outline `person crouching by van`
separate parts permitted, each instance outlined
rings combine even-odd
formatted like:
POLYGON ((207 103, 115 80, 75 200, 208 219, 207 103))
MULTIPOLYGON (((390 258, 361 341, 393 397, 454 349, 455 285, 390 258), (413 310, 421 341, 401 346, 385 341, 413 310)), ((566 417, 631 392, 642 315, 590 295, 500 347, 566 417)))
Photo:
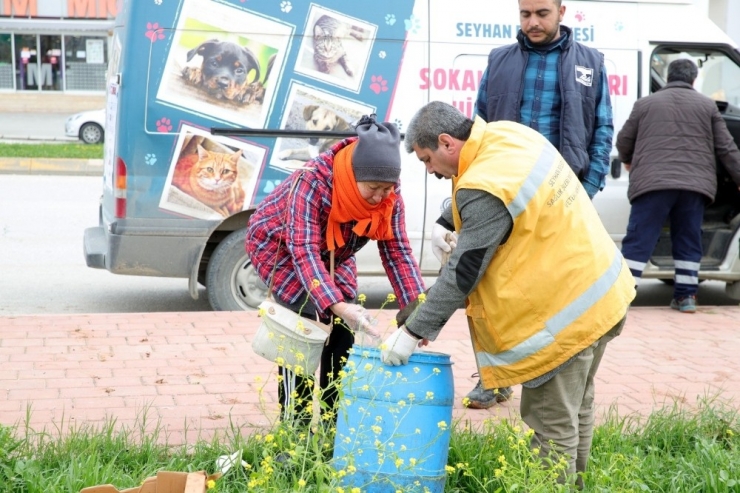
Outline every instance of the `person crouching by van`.
MULTIPOLYGON (((399 179, 401 170, 400 134, 394 123, 377 123, 373 115, 362 117, 356 128, 358 136, 343 140, 304 165, 306 169, 297 171, 283 182, 261 202, 249 221, 246 246, 251 262, 262 281, 271 288, 276 301, 304 316, 316 317, 323 322, 334 324, 321 358, 319 381, 326 412, 333 412, 336 396, 336 381, 355 339, 353 331, 373 332, 367 310, 354 302, 357 297, 357 272, 355 254, 371 240, 376 240, 381 259, 399 304, 402 308, 424 291, 424 284, 405 229, 405 208, 400 192, 399 179), (330 251, 334 251, 334 276, 330 274, 330 251), (342 319, 343 323, 334 323, 334 316, 342 319)), ((299 375, 279 366, 278 391, 282 420, 294 415, 303 424, 310 424, 314 375, 299 375)))
POLYGON ((585 472, 590 451, 594 421, 594 378, 608 342, 620 333, 635 292, 633 278, 621 254, 603 226, 590 199, 565 160, 545 137, 524 125, 506 121, 486 123, 478 116, 473 122, 451 105, 433 101, 417 112, 406 129, 405 147, 423 162, 428 172, 453 180, 451 212, 458 237, 457 245, 434 285, 428 291, 425 302, 381 346, 381 361, 393 365, 405 364, 421 339, 435 340, 455 309, 465 302, 475 358, 484 388, 490 389, 522 384, 520 411, 524 422, 534 431, 530 444, 544 457, 551 451, 568 457, 567 475, 585 472))
POLYGON ((720 160, 735 182, 740 185, 740 153, 714 101, 693 89, 693 84, 698 75, 698 69, 690 59, 679 59, 669 63, 666 86, 655 93, 640 99, 634 104, 631 114, 618 135, 616 145, 620 157, 629 173, 628 196, 631 206, 626 235, 622 242, 622 250, 634 277, 639 279, 657 243, 665 221, 669 217, 673 260, 675 265, 674 292, 670 307, 684 313, 695 313, 697 304, 698 278, 702 254, 702 225, 705 205, 714 201, 717 188, 716 157, 720 160))

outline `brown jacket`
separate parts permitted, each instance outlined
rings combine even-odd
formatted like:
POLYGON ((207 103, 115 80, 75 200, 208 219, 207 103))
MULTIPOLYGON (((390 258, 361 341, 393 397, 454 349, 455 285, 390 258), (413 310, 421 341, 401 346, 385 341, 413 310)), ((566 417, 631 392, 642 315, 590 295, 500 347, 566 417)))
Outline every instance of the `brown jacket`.
POLYGON ((720 160, 734 181, 740 185, 740 154, 714 101, 694 90, 690 84, 683 82, 671 82, 659 91, 636 102, 630 116, 618 135, 616 145, 621 161, 631 164, 629 180, 628 197, 631 203, 636 197, 651 191, 673 189, 696 191, 705 195, 713 202, 717 187, 716 159, 720 160))

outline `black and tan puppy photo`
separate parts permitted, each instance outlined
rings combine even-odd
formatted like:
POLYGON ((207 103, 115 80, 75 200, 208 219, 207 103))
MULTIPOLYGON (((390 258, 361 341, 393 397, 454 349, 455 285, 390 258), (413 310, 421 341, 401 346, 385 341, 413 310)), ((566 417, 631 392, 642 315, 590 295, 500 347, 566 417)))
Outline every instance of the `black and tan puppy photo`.
POLYGON ((254 82, 259 81, 260 73, 259 62, 253 53, 247 48, 228 41, 222 41, 212 38, 187 52, 187 62, 191 61, 197 54, 203 58, 199 67, 193 67, 189 66, 182 69, 182 76, 187 83, 197 87, 213 98, 238 103, 249 103, 254 101, 250 80, 254 82), (248 77, 254 69, 254 77, 248 77))

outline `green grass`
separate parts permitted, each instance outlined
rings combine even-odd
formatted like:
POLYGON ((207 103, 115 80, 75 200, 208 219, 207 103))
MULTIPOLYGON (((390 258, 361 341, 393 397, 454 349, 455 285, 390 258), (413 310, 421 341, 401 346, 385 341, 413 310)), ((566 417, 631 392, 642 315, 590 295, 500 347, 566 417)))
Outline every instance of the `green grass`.
POLYGON ((80 143, 40 143, 36 144, 16 143, 0 143, 0 157, 23 158, 47 158, 80 159, 103 159, 103 144, 91 145, 80 143))
MULTIPOLYGON (((364 489, 338 488, 338 477, 342 475, 331 467, 331 432, 319 430, 314 436, 282 426, 259 434, 245 435, 233 425, 218 438, 201 440, 186 448, 169 446, 161 427, 147 421, 145 410, 133 430, 118 426, 114 419, 98 427, 56 425, 53 429, 36 431, 22 424, 15 427, 0 426, 0 492, 59 493, 78 492, 82 487, 110 483, 121 489, 136 486, 159 470, 214 472, 217 457, 238 451, 247 465, 234 467, 216 482, 215 493, 276 492, 356 493, 364 489), (282 452, 286 452, 287 461, 280 463, 272 459, 282 452)), ((740 423, 735 405, 704 401, 693 412, 679 406, 667 407, 645 418, 632 417, 620 418, 613 412, 596 430, 589 469, 585 479, 587 492, 696 492, 709 493, 740 492, 740 423)), ((516 423, 488 421, 476 430, 457 423, 453 429, 449 453, 446 492, 551 492, 567 490, 552 479, 552 473, 542 468, 543 462, 529 451, 527 443, 528 433, 516 423)))

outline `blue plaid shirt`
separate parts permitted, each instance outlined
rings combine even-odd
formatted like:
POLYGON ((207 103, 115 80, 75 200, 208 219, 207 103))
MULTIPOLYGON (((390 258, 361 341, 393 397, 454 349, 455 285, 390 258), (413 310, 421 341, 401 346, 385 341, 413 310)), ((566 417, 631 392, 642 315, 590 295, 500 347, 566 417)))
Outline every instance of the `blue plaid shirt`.
MULTIPOLYGON (((524 84, 520 112, 520 122, 539 132, 559 150, 560 142, 561 97, 559 87, 559 60, 562 45, 568 37, 565 33, 555 42, 537 51, 526 39, 525 43, 530 52, 524 76, 524 84)), ((601 92, 596 102, 594 132, 588 149, 590 162, 589 169, 581 182, 590 198, 605 186, 605 177, 609 169, 609 156, 611 151, 613 130, 611 106, 607 103, 608 83, 605 68, 601 67, 601 92)), ((489 121, 486 116, 488 71, 486 69, 481 80, 476 103, 477 112, 484 120, 489 121)))

